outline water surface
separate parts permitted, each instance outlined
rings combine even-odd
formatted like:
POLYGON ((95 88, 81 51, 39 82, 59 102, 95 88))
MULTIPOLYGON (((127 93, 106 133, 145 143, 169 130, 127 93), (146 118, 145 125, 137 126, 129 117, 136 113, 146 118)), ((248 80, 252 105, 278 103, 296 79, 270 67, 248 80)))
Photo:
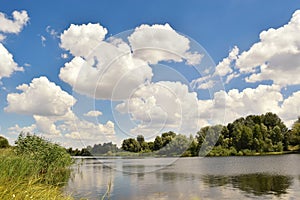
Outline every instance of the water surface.
POLYGON ((108 189, 110 184, 110 188, 109 199, 133 200, 152 199, 170 199, 174 200, 179 199, 247 199, 300 199, 300 154, 290 154, 288 155, 264 156, 222 157, 204 158, 192 157, 194 158, 145 158, 135 159, 113 158, 77 159, 78 164, 74 166, 73 174, 65 189, 67 193, 71 193, 76 199, 84 198, 91 199, 101 199, 108 189))

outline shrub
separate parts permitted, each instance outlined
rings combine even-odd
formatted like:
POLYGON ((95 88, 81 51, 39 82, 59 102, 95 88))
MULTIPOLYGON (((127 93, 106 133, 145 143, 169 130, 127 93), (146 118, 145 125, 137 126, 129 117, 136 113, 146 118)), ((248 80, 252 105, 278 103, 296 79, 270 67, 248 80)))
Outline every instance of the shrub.
POLYGON ((10 146, 8 140, 5 138, 1 136, 0 137, 0 148, 8 148, 10 146))
POLYGON ((15 152, 18 155, 27 157, 35 162, 36 167, 39 171, 40 174, 44 176, 44 181, 48 183, 57 183, 66 181, 69 175, 69 171, 68 167, 72 164, 72 160, 71 156, 67 153, 65 149, 57 144, 54 144, 42 138, 35 135, 21 133, 18 138, 16 142, 15 152))

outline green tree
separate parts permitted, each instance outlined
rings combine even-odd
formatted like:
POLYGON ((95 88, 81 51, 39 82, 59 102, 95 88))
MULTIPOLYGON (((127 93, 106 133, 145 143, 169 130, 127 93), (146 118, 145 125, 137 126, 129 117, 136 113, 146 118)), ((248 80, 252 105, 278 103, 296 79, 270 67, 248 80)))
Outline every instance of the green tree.
POLYGON ((137 137, 137 141, 140 143, 138 144, 142 144, 145 140, 143 135, 138 135, 137 137))
POLYGON ((253 138, 256 138, 258 140, 263 140, 263 135, 261 131, 261 128, 260 123, 256 123, 258 124, 255 124, 253 131, 253 138))
POLYGON ((140 146, 138 142, 133 138, 131 138, 123 140, 122 147, 123 150, 131 152, 139 152, 140 146))
MULTIPOLYGON (((15 143, 16 145, 15 150, 18 155, 25 155, 31 158, 36 161, 37 167, 41 168, 41 173, 47 173, 49 169, 53 168, 58 169, 62 169, 68 167, 72 163, 72 159, 65 149, 57 144, 54 144, 42 138, 35 135, 21 133, 18 137, 17 141, 15 143)), ((61 173, 58 170, 57 173, 61 173)))
POLYGON ((251 128, 247 127, 248 126, 243 126, 241 134, 240 142, 241 146, 241 149, 251 149, 253 141, 253 136, 251 128))
POLYGON ((154 142, 150 141, 149 143, 148 141, 148 146, 150 151, 154 151, 154 142))
POLYGON ((163 146, 166 146, 169 142, 173 141, 172 140, 176 135, 177 134, 171 131, 164 133, 161 135, 163 146))
POLYGON ((154 139, 153 150, 156 151, 162 148, 163 147, 163 143, 161 137, 160 136, 156 136, 155 141, 154 139))
POLYGON ((295 121, 290 132, 289 139, 288 139, 290 144, 293 145, 299 145, 300 143, 300 117, 298 117, 297 121, 295 121))
POLYGON ((179 156, 183 154, 184 152, 188 150, 189 146, 191 141, 184 135, 179 134, 170 142, 163 148, 159 151, 159 154, 171 156, 179 156))

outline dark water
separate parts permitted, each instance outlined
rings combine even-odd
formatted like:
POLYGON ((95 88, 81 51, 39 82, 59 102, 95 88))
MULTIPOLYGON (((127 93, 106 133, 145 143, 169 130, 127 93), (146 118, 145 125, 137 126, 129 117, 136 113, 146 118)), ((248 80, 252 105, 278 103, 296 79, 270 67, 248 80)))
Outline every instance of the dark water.
POLYGON ((83 198, 92 199, 101 199, 108 189, 110 184, 109 199, 131 200, 154 199, 170 199, 174 200, 179 199, 187 200, 208 199, 300 199, 300 154, 289 154, 291 155, 269 156, 237 157, 192 158, 155 158, 133 159, 112 158, 110 159, 101 158, 95 159, 77 159, 78 165, 75 165, 72 177, 64 190, 77 199, 83 198))

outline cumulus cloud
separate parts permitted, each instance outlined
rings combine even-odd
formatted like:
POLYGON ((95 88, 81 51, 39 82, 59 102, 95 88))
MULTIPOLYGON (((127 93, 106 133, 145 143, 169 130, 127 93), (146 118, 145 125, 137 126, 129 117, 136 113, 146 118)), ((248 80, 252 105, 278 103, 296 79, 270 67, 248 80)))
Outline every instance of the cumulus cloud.
POLYGON ((196 119, 198 115, 197 102, 198 102, 196 93, 188 91, 188 86, 178 82, 161 81, 159 82, 153 83, 141 87, 137 90, 135 92, 129 100, 117 105, 115 109, 121 113, 128 113, 131 115, 132 119, 138 122, 138 126, 131 130, 132 133, 136 133, 148 135, 158 134, 162 129, 170 129, 179 131, 183 133, 194 133, 198 128, 196 119))
POLYGON ((260 85, 256 88, 246 88, 239 92, 236 88, 228 91, 229 92, 221 91, 215 93, 213 99, 205 100, 199 100, 199 106, 200 120, 205 123, 210 124, 219 124, 217 123, 225 124, 234 120, 237 118, 252 114, 262 114, 267 112, 271 112, 278 113, 281 109, 279 105, 283 100, 283 96, 280 92, 280 87, 277 85, 260 85))
POLYGON ((2 34, 0 34, 0 42, 6 39, 6 36, 2 34))
MULTIPOLYGON (((8 129, 12 133, 24 131, 25 132, 33 132, 42 133, 43 136, 60 138, 64 137, 68 139, 77 137, 83 139, 93 139, 107 136, 112 137, 114 134, 114 126, 113 122, 109 121, 105 124, 97 124, 80 119, 74 114, 71 108, 77 100, 54 83, 49 81, 46 77, 40 77, 32 80, 31 84, 22 84, 16 88, 22 92, 20 93, 14 93, 8 94, 7 99, 8 105, 4 111, 22 114, 32 115, 36 123, 27 127, 20 127, 17 125, 8 129)), ((98 116, 103 113, 99 111, 91 111, 86 114, 88 116, 98 116)))
POLYGON ((84 114, 84 116, 93 117, 97 117, 102 115, 102 112, 101 112, 97 110, 94 110, 90 111, 84 114))
POLYGON ((71 121, 66 122, 64 125, 68 132, 65 136, 72 139, 91 140, 108 139, 108 140, 114 137, 115 137, 114 127, 114 123, 110 121, 109 121, 105 124, 97 124, 93 123, 83 120, 77 120, 73 122, 71 121))
POLYGON ((60 47, 66 50, 69 50, 72 55, 77 56, 84 56, 82 57, 88 56, 91 51, 104 39, 107 33, 107 29, 103 27, 99 24, 94 24, 91 23, 87 24, 77 25, 71 24, 71 25, 68 29, 64 31, 62 35, 60 36, 61 42, 60 47))
POLYGON ((225 76, 233 72, 232 66, 231 66, 234 61, 236 60, 239 53, 239 49, 236 45, 230 52, 228 56, 228 57, 225 58, 216 66, 215 71, 215 75, 224 76, 225 76))
POLYGON ((128 98, 132 91, 148 80, 151 80, 152 76, 153 76, 151 67, 143 60, 133 57, 127 44, 120 40, 113 40, 109 42, 102 42, 89 58, 75 57, 60 70, 59 77, 65 82, 72 86, 75 91, 81 94, 84 94, 91 97, 99 99, 124 99, 128 98))
POLYGON ((281 106, 281 108, 279 112, 278 111, 279 116, 283 119, 287 126, 291 127, 292 125, 296 120, 299 116, 300 112, 300 100, 299 102, 300 96, 300 91, 296 91, 298 92, 295 92, 290 96, 286 99, 284 101, 281 106))
POLYGON ((293 85, 300 84, 300 79, 297 77, 300 72, 300 39, 299 35, 300 31, 300 10, 297 10, 293 15, 290 21, 285 25, 277 29, 271 28, 268 30, 261 32, 259 37, 260 41, 254 44, 248 51, 244 51, 239 57, 236 62, 236 65, 242 73, 253 73, 245 81, 254 82, 265 80, 272 80, 274 83, 283 87, 289 85, 293 85))
POLYGON ((60 116, 64 115, 69 112, 71 107, 75 104, 76 100, 70 95, 54 83, 49 81, 47 77, 34 78, 30 84, 23 84, 18 86, 17 89, 21 91, 21 93, 11 93, 7 95, 7 99, 8 105, 5 109, 6 112, 13 112, 23 114, 35 115, 46 116, 60 116))
POLYGON ((21 132, 26 133, 34 133, 36 130, 36 126, 37 125, 33 124, 29 126, 20 127, 18 124, 14 124, 16 125, 8 128, 8 133, 11 134, 17 135, 21 133, 21 132))
POLYGON ((14 71, 21 71, 25 70, 23 68, 18 66, 18 64, 14 61, 13 56, 11 53, 9 53, 7 49, 0 43, 0 79, 4 77, 10 77, 14 71))
POLYGON ((180 62, 184 61, 188 64, 193 65, 199 64, 202 57, 199 53, 191 51, 190 40, 184 36, 179 34, 167 24, 163 25, 142 25, 136 28, 132 34, 128 37, 129 45, 121 38, 112 37, 104 41, 105 37, 107 33, 107 29, 98 24, 72 25, 60 36, 61 42, 61 48, 69 51, 75 57, 62 67, 59 75, 60 79, 69 84, 76 92, 98 99, 120 100, 127 99, 134 90, 148 82, 150 82, 153 76, 152 69, 149 65, 162 61, 169 61, 180 62))
POLYGON ((0 32, 7 33, 11 33, 18 34, 22 29, 28 22, 29 21, 29 17, 26 10, 25 12, 24 10, 22 11, 13 11, 12 15, 12 19, 8 18, 4 13, 0 12, 0 22, 1 26, 0 27, 0 32))
POLYGON ((33 115, 34 118, 36 122, 36 126, 39 131, 40 132, 47 135, 47 136, 51 135, 55 135, 57 136, 61 135, 61 131, 57 129, 56 124, 55 125, 56 120, 54 119, 52 119, 46 116, 33 115))
POLYGON ((229 83, 232 79, 238 77, 239 75, 235 72, 233 72, 234 64, 238 57, 239 51, 239 49, 236 45, 229 53, 228 57, 225 58, 220 62, 218 64, 214 69, 214 73, 213 71, 212 73, 194 80, 190 83, 193 88, 202 89, 209 89, 214 87, 216 83, 223 79, 223 77, 226 77, 225 84, 229 83))
POLYGON ((200 63, 202 55, 196 52, 190 52, 190 40, 184 36, 178 33, 168 24, 162 25, 156 24, 151 26, 146 24, 143 24, 135 29, 133 33, 128 37, 129 42, 135 56, 147 61, 151 64, 155 64, 161 61, 168 61, 181 62, 185 59, 188 65, 196 65, 200 63))

